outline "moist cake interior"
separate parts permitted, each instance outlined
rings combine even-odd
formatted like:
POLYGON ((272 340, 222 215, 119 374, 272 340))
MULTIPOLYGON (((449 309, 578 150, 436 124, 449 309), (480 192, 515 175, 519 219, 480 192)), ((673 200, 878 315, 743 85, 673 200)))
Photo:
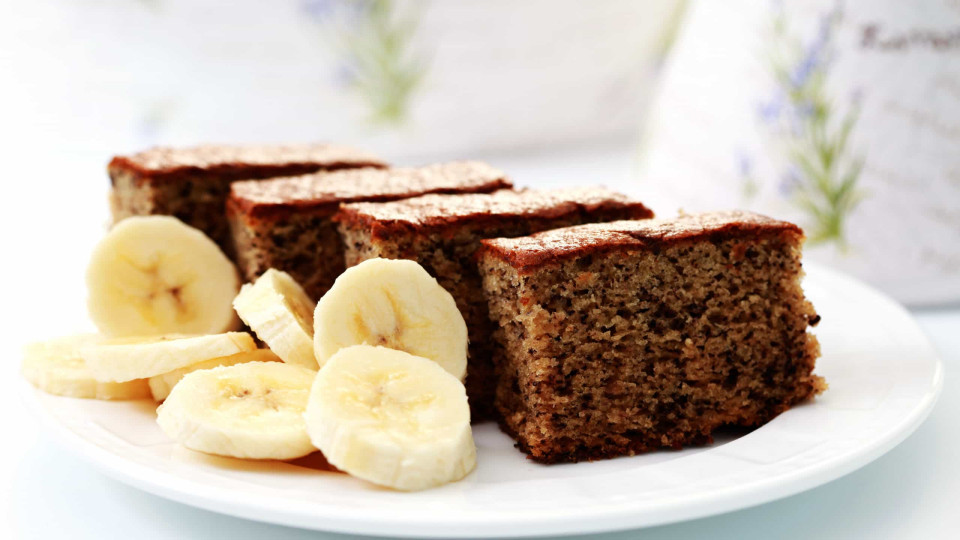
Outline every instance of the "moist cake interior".
POLYGON ((518 438, 520 447, 538 461, 551 462, 588 460, 709 442, 713 431, 724 425, 756 426, 825 389, 825 382, 811 372, 819 352, 816 338, 805 329, 819 319, 800 288, 800 235, 789 231, 771 231, 762 234, 720 239, 690 239, 638 248, 589 253, 555 264, 546 264, 521 273, 507 261, 511 255, 485 256, 482 267, 492 317, 500 323, 495 337, 504 351, 495 358, 499 377, 495 400, 505 429, 518 438))

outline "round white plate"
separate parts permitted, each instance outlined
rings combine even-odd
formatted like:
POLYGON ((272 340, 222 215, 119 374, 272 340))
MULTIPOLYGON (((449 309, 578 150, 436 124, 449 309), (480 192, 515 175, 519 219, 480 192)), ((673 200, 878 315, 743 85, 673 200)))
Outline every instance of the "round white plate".
POLYGON ((202 508, 249 519, 311 529, 373 535, 439 537, 517 536, 584 533, 650 526, 722 513, 778 499, 819 485, 855 470, 891 449, 913 431, 931 410, 942 384, 942 366, 930 344, 903 308, 865 285, 835 272, 809 264, 805 288, 824 320, 816 331, 824 351, 816 369, 831 385, 828 391, 811 403, 794 408, 753 432, 722 435, 710 446, 588 463, 542 466, 526 460, 492 424, 477 427, 478 468, 462 482, 419 493, 395 493, 319 467, 310 457, 295 464, 240 461, 197 454, 169 442, 155 424, 154 404, 146 402, 103 402, 56 397, 37 392, 24 383, 24 394, 30 406, 75 450, 109 475, 154 494, 202 508))

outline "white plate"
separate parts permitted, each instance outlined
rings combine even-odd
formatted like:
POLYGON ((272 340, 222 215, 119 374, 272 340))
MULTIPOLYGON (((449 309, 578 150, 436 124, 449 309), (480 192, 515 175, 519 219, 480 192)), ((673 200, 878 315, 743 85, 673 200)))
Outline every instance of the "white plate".
POLYGON ((931 410, 942 384, 942 366, 930 344, 903 308, 870 288, 836 272, 809 265, 805 288, 824 320, 817 330, 824 352, 816 370, 826 378, 831 388, 812 403, 794 408, 750 434, 726 434, 708 447, 662 452, 592 463, 544 466, 527 461, 492 424, 476 428, 479 463, 476 471, 459 483, 420 493, 400 493, 378 488, 342 474, 321 470, 304 461, 297 464, 250 462, 205 456, 171 444, 156 426, 151 402, 101 402, 47 396, 23 383, 26 401, 71 447, 109 475, 154 494, 202 508, 249 519, 320 530, 376 535, 447 537, 510 536, 585 533, 648 526, 718 514, 778 499, 822 484, 857 469, 891 449, 913 431, 931 410))

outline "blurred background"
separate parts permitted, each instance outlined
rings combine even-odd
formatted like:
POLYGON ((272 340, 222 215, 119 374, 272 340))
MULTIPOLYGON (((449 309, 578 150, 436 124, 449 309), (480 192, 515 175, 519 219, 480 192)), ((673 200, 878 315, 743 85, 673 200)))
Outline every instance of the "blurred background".
POLYGON ((107 184, 103 168, 110 156, 161 144, 329 141, 352 143, 408 165, 453 158, 487 158, 527 185, 603 184, 641 196, 662 215, 685 211, 746 207, 801 223, 810 238, 808 257, 854 273, 911 305, 939 305, 960 300, 960 0, 805 1, 547 0, 279 0, 275 2, 190 0, 41 0, 7 4, 0 20, 2 136, 19 173, 33 179, 40 163, 80 199, 102 207, 107 184))
MULTIPOLYGON (((505 170, 521 185, 548 186, 602 184, 633 194, 667 217, 683 210, 746 208, 798 222, 808 233, 807 259, 852 273, 906 303, 943 353, 949 371, 960 359, 960 41, 960 0, 645 0, 232 0, 0 0, 0 151, 2 252, 0 334, 14 344, 88 329, 83 269, 108 220, 106 164, 113 155, 166 144, 333 141, 358 145, 401 165, 462 158, 484 159, 505 170)), ((954 506, 960 483, 955 465, 960 388, 948 376, 945 394, 933 416, 908 442, 860 472, 812 492, 736 514, 648 531, 650 537, 794 537, 955 538, 960 522, 954 506)), ((0 455, 0 529, 12 526, 29 537, 108 537, 140 532, 177 531, 192 536, 273 537, 278 530, 182 507, 121 486, 94 472, 45 437, 29 415, 16 413, 17 354, 0 377, 0 403, 14 435, 0 455)))
POLYGON ((262 141, 341 140, 364 144, 393 157, 429 159, 486 150, 525 150, 549 145, 619 138, 635 132, 679 13, 677 0, 659 0, 642 4, 626 0, 605 0, 591 4, 570 0, 477 0, 428 2, 396 0, 281 0, 267 5, 259 1, 113 0, 70 2, 45 0, 15 4, 16 18, 7 18, 4 33, 13 49, 11 72, 21 74, 19 104, 65 137, 62 117, 73 117, 88 140, 105 143, 104 154, 136 150, 156 143, 183 144, 211 141, 257 142, 262 141))

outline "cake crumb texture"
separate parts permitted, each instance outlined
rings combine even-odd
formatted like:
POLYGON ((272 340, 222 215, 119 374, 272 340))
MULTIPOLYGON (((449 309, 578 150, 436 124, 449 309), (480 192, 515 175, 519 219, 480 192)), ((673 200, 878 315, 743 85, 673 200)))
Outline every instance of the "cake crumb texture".
POLYGON ((519 447, 535 460, 546 463, 592 460, 710 442, 715 429, 730 425, 756 427, 827 388, 823 379, 812 373, 820 350, 815 336, 806 330, 820 319, 800 288, 802 231, 794 225, 754 214, 734 212, 681 217, 675 220, 624 221, 559 229, 522 238, 486 240, 481 251, 480 269, 499 348, 494 363, 498 381, 495 400, 502 427, 517 439, 519 447))
POLYGON ((233 183, 227 203, 227 214, 238 266, 244 279, 251 282, 271 267, 288 272, 314 299, 319 299, 332 285, 345 268, 343 246, 332 218, 342 204, 360 201, 391 201, 433 193, 449 194, 484 193, 512 187, 511 180, 501 171, 483 162, 462 161, 436 164, 414 168, 359 168, 259 181, 242 181, 233 183))
POLYGON ((343 205, 336 218, 345 247, 345 259, 348 267, 374 257, 412 259, 422 265, 455 299, 468 327, 470 345, 466 385, 474 421, 494 419, 496 415, 493 405, 496 378, 492 361, 495 344, 491 337, 496 324, 490 320, 475 257, 481 240, 487 238, 524 236, 534 232, 584 223, 652 217, 652 212, 642 204, 621 194, 601 188, 510 191, 504 190, 486 195, 431 195, 387 203, 356 203, 343 205))

